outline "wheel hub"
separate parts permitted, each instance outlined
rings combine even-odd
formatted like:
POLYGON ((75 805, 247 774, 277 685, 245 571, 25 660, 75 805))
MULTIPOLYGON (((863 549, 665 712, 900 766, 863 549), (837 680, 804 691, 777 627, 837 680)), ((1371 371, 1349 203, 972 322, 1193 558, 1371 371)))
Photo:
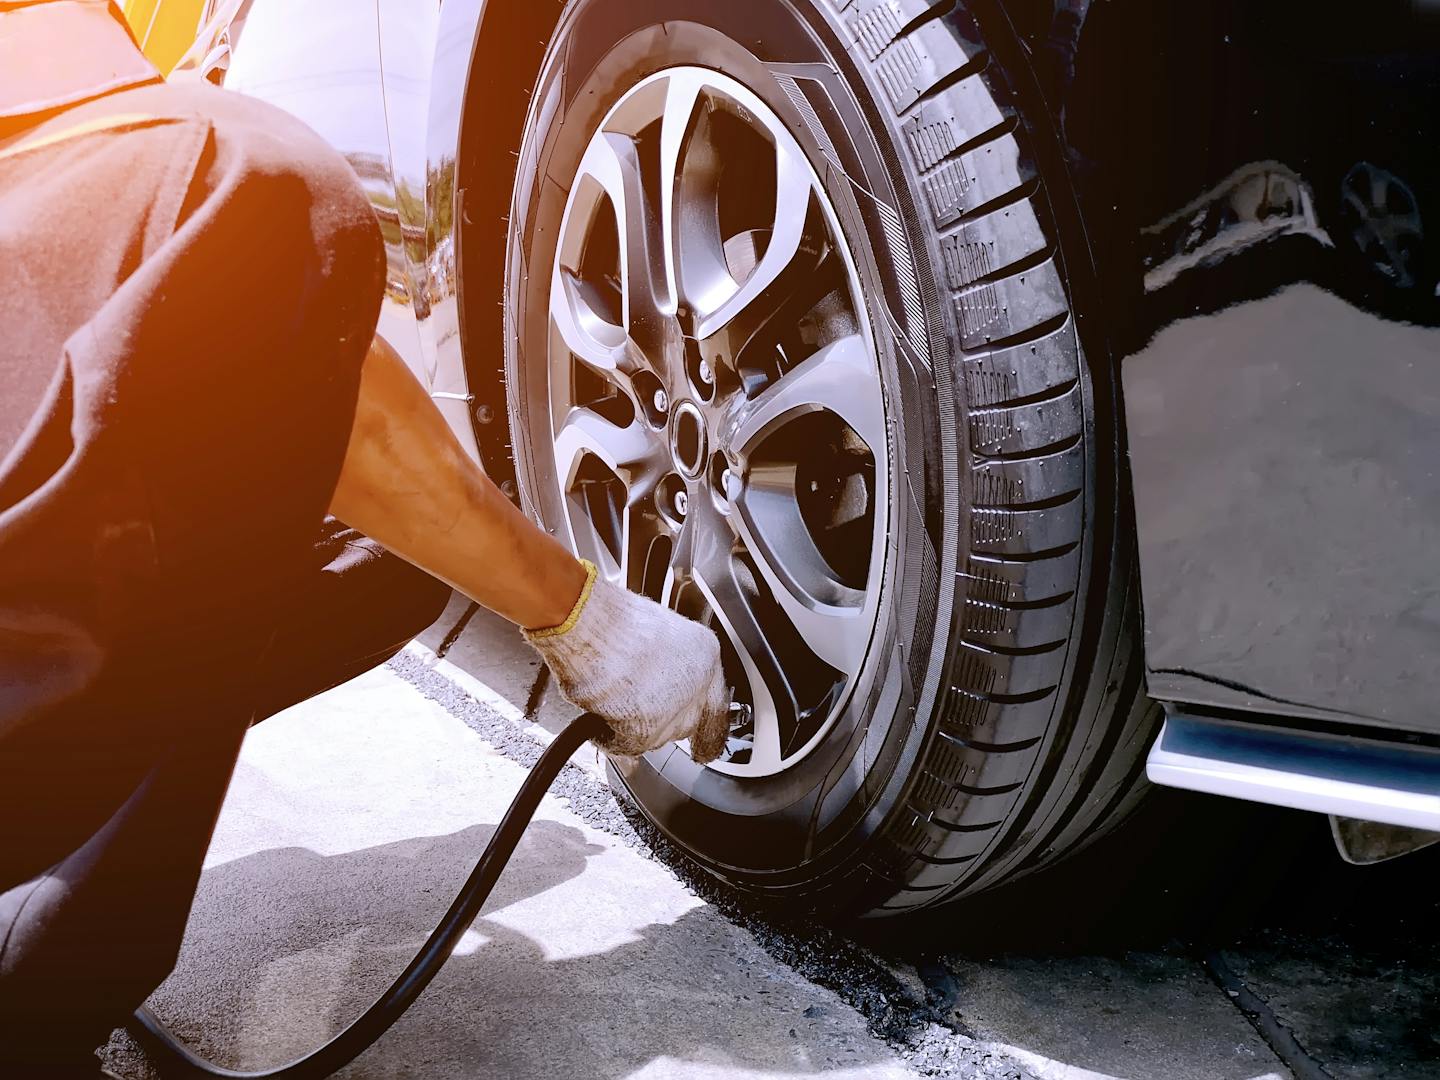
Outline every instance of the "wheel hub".
POLYGON ((670 446, 675 469, 688 480, 697 480, 701 478, 705 468, 708 437, 705 418, 697 405, 689 400, 676 407, 672 415, 670 426, 670 446))
POLYGON ((551 276, 548 402, 561 521, 550 523, 612 579, 714 626, 738 702, 727 752, 712 768, 738 775, 767 776, 798 762, 822 739, 860 670, 874 626, 885 546, 889 456, 884 394, 856 273, 831 205, 813 169, 786 126, 762 100, 737 81, 708 69, 681 67, 656 73, 622 95, 591 137, 570 187, 551 276))

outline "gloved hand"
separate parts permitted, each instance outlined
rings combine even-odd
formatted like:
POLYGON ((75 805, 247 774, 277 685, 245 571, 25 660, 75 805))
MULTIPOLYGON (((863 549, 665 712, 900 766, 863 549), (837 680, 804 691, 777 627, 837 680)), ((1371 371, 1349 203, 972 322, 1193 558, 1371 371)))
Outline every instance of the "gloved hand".
POLYGON ((693 759, 702 764, 716 758, 725 747, 729 726, 730 691, 725 681, 717 636, 708 628, 635 593, 613 585, 598 576, 594 565, 586 561, 588 581, 567 621, 554 628, 523 631, 526 638, 548 664, 567 700, 581 709, 598 714, 610 724, 611 734, 599 743, 612 756, 637 756, 676 740, 689 738, 693 759))

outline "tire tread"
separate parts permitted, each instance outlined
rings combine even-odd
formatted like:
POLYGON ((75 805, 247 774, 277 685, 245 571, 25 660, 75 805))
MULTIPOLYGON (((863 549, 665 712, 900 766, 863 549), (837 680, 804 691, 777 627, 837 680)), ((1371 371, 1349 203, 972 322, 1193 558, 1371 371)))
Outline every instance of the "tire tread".
POLYGON ((883 91, 920 210, 934 238, 940 304, 948 306, 953 361, 964 404, 967 546, 958 576, 963 599, 951 632, 949 685, 938 708, 938 724, 903 806, 866 862, 879 883, 871 910, 888 913, 943 903, 1006 874, 1024 873, 1095 837, 1136 803, 1149 710, 1139 690, 1133 640, 1117 645, 1103 707, 1116 717, 1064 722, 1068 685, 1087 682, 1067 667, 1088 584, 1082 580, 1094 457, 1085 401, 1087 379, 1044 183, 1028 146, 1028 127, 974 23, 960 4, 901 0, 833 0, 883 91), (1047 771, 1064 789, 1058 808, 1030 790, 1047 771))

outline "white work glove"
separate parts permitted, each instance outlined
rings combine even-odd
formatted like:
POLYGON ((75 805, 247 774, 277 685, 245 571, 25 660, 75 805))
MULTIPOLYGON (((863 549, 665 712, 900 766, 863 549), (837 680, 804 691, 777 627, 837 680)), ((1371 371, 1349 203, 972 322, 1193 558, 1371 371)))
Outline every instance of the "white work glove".
POLYGON ((729 729, 730 690, 723 673, 719 643, 713 631, 652 601, 599 578, 594 565, 585 560, 589 579, 567 621, 553 628, 523 631, 526 639, 538 651, 555 676, 566 699, 580 709, 600 715, 610 726, 610 735, 596 741, 612 756, 635 757, 679 739, 689 738, 692 758, 702 764, 717 758, 725 746, 729 729))

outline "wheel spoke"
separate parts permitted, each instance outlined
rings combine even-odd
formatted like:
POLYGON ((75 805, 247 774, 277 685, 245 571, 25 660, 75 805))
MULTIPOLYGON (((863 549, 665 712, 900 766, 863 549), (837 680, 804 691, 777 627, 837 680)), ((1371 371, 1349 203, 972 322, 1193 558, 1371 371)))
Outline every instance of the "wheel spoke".
POLYGON ((659 520, 648 497, 659 474, 658 451, 654 435, 637 420, 623 426, 614 423, 590 409, 579 407, 571 409, 554 438, 557 476, 568 511, 568 525, 577 551, 593 561, 608 580, 639 591, 642 587, 650 546, 660 534, 659 520), (605 467, 600 474, 581 474, 590 457, 605 467))
POLYGON ((654 511, 646 509, 643 502, 626 502, 616 506, 603 501, 591 501, 586 484, 568 494, 569 523, 576 552, 595 563, 599 572, 607 581, 639 593, 645 593, 646 575, 651 548, 664 534, 664 528, 654 511))
POLYGON ((654 596, 647 588, 647 572, 650 568, 652 547, 669 537, 669 531, 647 499, 633 499, 627 503, 624 515, 624 531, 622 539, 622 557, 617 577, 629 590, 639 593, 654 596))
POLYGON ((592 181, 608 196, 616 218, 620 262, 621 310, 624 331, 637 340, 646 341, 660 330, 660 315, 674 308, 669 292, 658 208, 654 207, 644 188, 638 150, 634 139, 624 134, 602 131, 593 139, 581 162, 576 184, 592 181))
POLYGON ((563 491, 567 491, 575 485, 579 471, 587 455, 595 457, 631 490, 638 488, 653 470, 657 449, 654 435, 637 420, 621 427, 590 409, 578 407, 571 409, 554 437, 557 476, 563 491))
POLYGON ((720 330, 719 352, 730 357, 735 368, 758 367, 777 358, 775 347, 823 298, 835 290, 837 281, 830 271, 835 256, 824 244, 813 244, 807 237, 796 256, 787 263, 775 279, 720 330))
POLYGON ((661 219, 666 272, 672 296, 694 308, 716 302, 732 288, 713 211, 718 194, 720 160, 706 138, 705 79, 697 70, 684 70, 671 74, 666 80, 660 128, 660 175, 661 219))
POLYGON ((786 373, 754 399, 741 404, 727 424, 726 440, 742 462, 743 484, 731 518, 777 604, 814 653, 837 671, 853 675, 862 659, 868 636, 868 622, 863 617, 864 593, 840 582, 817 547, 796 503, 796 464, 763 460, 758 452, 768 439, 789 421, 824 410, 838 416, 864 441, 878 460, 886 449, 886 427, 881 390, 864 340, 854 335, 829 344, 786 373))
POLYGON ((744 402, 726 422, 725 439, 741 458, 748 458, 764 440, 786 422, 809 413, 826 410, 841 418, 865 443, 878 460, 887 448, 885 412, 881 387, 866 342, 856 334, 839 339, 821 349, 784 374, 752 400, 744 402))
MULTIPOLYGON (((868 641, 869 624, 864 615, 864 593, 835 582, 795 512, 789 526, 767 531, 756 526, 759 515, 752 513, 750 504, 759 500, 753 490, 746 494, 733 516, 742 541, 753 556, 756 569, 776 604, 812 652, 833 670, 852 676, 858 669, 868 641), (779 543, 770 543, 769 531, 783 533, 779 543)), ((777 505, 766 509, 793 511, 792 498, 768 495, 777 505)))
POLYGON ((764 253, 751 273, 718 303, 709 303, 700 309, 696 335, 705 339, 720 331, 768 290, 800 254, 814 189, 812 175, 800 149, 783 133, 775 131, 776 206, 764 253))
POLYGON ((551 299, 552 324, 564 347, 573 356, 614 381, 617 373, 627 368, 626 335, 623 328, 612 323, 597 310, 588 285, 571 272, 557 265, 552 276, 551 299))
POLYGON ((762 709, 757 706, 753 707, 753 746, 750 764, 756 771, 768 772, 777 769, 781 764, 783 753, 780 719, 778 713, 773 707, 762 709))
POLYGON ((706 599, 722 632, 729 638, 749 683, 754 735, 750 766, 768 770, 778 766, 782 756, 782 732, 793 732, 798 724, 801 706, 787 667, 756 609, 755 587, 745 574, 742 578, 737 560, 719 534, 712 532, 697 537, 693 552, 696 561, 690 572, 691 580, 706 599))

